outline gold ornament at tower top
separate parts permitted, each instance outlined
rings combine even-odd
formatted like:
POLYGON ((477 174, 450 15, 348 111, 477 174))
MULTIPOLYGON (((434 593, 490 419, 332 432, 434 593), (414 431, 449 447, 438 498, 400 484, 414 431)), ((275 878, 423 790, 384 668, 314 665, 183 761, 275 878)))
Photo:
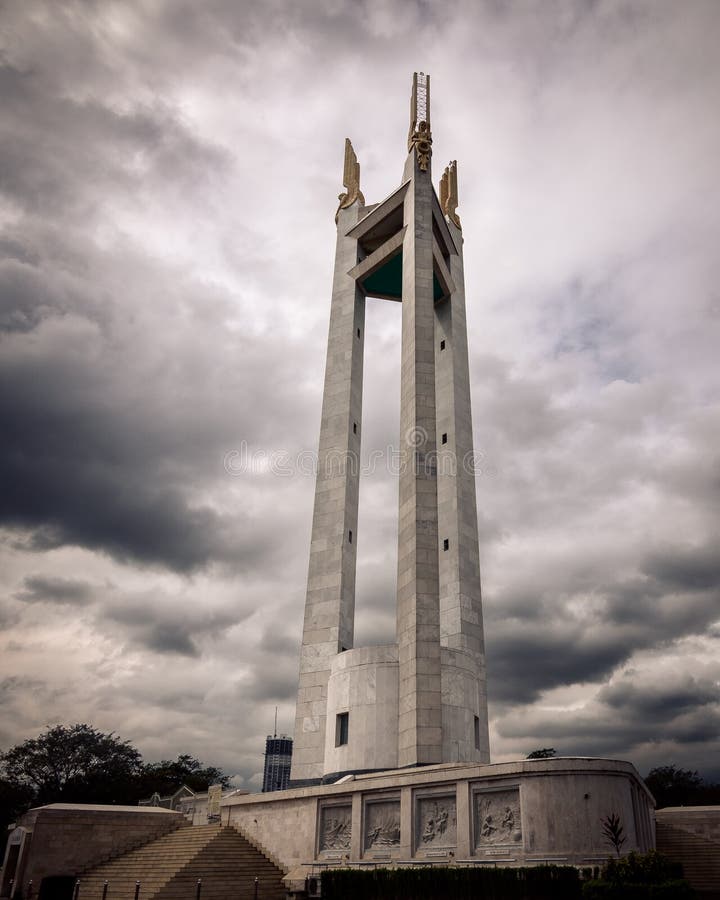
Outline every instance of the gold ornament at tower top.
POLYGON ((457 161, 452 161, 445 170, 440 182, 440 203, 443 213, 459 228, 461 228, 461 223, 456 211, 458 204, 457 161))
POLYGON ((350 206, 357 200, 361 205, 365 204, 364 196, 360 190, 360 166, 353 148, 350 139, 346 138, 345 145, 343 184, 347 190, 338 196, 340 203, 335 218, 337 224, 339 211, 350 206))

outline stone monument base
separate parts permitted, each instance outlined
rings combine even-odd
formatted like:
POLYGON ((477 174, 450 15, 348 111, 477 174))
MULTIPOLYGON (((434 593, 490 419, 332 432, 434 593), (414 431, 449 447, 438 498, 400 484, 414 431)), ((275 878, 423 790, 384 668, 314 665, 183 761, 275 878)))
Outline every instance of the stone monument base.
POLYGON ((625 837, 621 852, 646 852, 655 847, 654 800, 632 764, 616 760, 588 758, 555 758, 483 765, 449 764, 348 776, 334 784, 290 789, 280 792, 229 797, 221 803, 222 822, 237 826, 288 873, 286 883, 292 888, 324 867, 356 866, 461 865, 521 866, 547 864, 597 866, 616 853, 603 832, 603 824, 611 814, 619 816, 625 837))

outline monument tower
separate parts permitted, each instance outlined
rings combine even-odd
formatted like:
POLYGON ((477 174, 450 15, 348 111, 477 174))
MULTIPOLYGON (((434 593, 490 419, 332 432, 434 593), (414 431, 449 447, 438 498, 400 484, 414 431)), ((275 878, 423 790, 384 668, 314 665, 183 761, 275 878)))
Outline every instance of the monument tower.
MULTIPOLYGON (((438 197, 432 187, 429 79, 421 73, 414 76, 407 158, 400 186, 379 204, 366 205, 360 190, 358 161, 346 140, 344 187, 337 213, 337 241, 296 720, 290 786, 284 784, 290 739, 268 737, 263 793, 232 792, 207 807, 207 822, 219 817, 273 857, 286 873, 283 880, 290 895, 305 894, 319 869, 371 866, 536 866, 554 862, 585 869, 598 865, 608 854, 607 822, 616 816, 623 828, 624 852, 655 849, 654 800, 632 764, 618 760, 565 757, 515 760, 489 766, 483 639, 462 254, 455 162, 444 169, 438 197), (401 400, 396 641, 388 646, 353 647, 365 299, 368 295, 402 303, 401 400), (375 772, 334 785, 344 773, 375 772)), ((121 807, 53 804, 25 812, 10 835, 0 879, 13 898, 27 897, 47 875, 73 879, 82 868, 85 891, 107 878, 107 866, 129 867, 126 856, 90 869, 117 837, 119 825, 140 847, 159 827, 121 807), (98 840, 76 839, 88 820, 98 840)), ((144 875, 133 867, 132 881, 152 878, 152 856, 144 875)), ((161 831, 176 828, 171 811, 161 831)), ((176 865, 185 865, 190 858, 180 850, 176 865)))
POLYGON ((336 217, 337 237, 311 543, 291 776, 294 784, 333 780, 345 773, 455 762, 489 762, 483 633, 461 231, 455 161, 444 170, 438 198, 431 181, 430 78, 418 72, 413 78, 408 149, 401 185, 380 203, 367 206, 360 190, 360 168, 349 139, 345 145, 344 187, 336 217), (360 460, 365 298, 369 296, 402 303, 400 449, 396 644, 355 649, 353 635, 360 460))

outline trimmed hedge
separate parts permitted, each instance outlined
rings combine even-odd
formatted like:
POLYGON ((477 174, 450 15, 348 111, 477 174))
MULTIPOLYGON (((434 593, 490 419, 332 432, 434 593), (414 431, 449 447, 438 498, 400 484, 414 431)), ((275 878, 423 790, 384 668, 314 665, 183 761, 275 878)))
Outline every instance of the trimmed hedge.
POLYGON ((675 879, 656 884, 638 883, 627 883, 621 884, 598 880, 586 882, 582 889, 582 900, 688 900, 695 897, 695 893, 686 881, 679 879, 675 879))
POLYGON ((322 871, 321 886, 323 900, 438 900, 445 897, 455 900, 581 900, 581 889, 579 873, 574 867, 544 866, 521 868, 461 868, 432 866, 427 868, 409 868, 361 870, 351 869, 334 869, 322 871))

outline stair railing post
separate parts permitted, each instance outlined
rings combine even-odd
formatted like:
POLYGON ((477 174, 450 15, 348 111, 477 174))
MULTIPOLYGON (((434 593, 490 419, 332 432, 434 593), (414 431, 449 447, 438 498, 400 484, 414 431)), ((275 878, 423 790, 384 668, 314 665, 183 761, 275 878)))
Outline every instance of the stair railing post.
POLYGON ((257 876, 255 876, 254 881, 254 900, 258 900, 258 890, 259 880, 257 876))
POLYGON ((27 900, 32 900, 33 892, 33 881, 31 878, 28 883, 27 890, 27 900))
POLYGON ((107 896, 108 888, 108 884, 109 884, 108 880, 105 880, 103 885, 102 900, 106 900, 107 896))
POLYGON ((198 877, 197 881, 196 890, 196 900, 200 900, 202 885, 202 879, 198 877))
POLYGON ((75 883, 73 893, 73 900, 78 900, 79 893, 80 889, 80 879, 78 878, 75 883))
POLYGON ((140 892, 140 888, 141 884, 140 880, 137 880, 135 885, 134 900, 138 900, 140 892))

